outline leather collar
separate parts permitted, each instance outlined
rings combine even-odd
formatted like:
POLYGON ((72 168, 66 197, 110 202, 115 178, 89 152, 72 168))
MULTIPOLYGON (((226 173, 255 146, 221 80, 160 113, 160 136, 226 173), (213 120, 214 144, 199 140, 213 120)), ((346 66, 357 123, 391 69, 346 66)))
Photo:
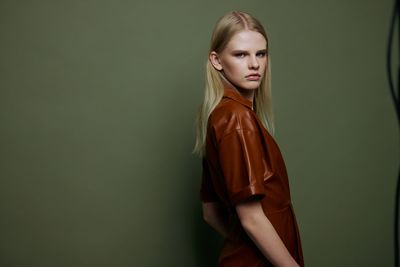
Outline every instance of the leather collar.
POLYGON ((231 85, 224 83, 224 98, 228 98, 238 102, 243 105, 251 109, 253 109, 253 106, 252 101, 251 101, 244 97, 231 85))

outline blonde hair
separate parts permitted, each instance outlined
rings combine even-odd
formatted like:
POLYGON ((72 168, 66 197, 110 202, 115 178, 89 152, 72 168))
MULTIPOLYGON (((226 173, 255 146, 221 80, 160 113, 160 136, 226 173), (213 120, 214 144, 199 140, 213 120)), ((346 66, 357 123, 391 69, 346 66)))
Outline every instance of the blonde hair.
MULTIPOLYGON (((218 53, 224 50, 227 44, 233 35, 243 30, 249 30, 258 32, 263 35, 267 42, 267 54, 268 60, 266 69, 259 87, 255 93, 255 108, 256 114, 265 127, 272 135, 274 132, 274 127, 272 107, 271 88, 271 73, 270 58, 268 52, 268 39, 265 30, 259 21, 247 13, 234 11, 226 14, 219 19, 215 27, 212 35, 210 48, 208 54, 214 51, 218 53)), ((221 72, 216 70, 207 59, 206 70, 206 81, 204 99, 199 111, 197 118, 196 141, 194 152, 202 156, 205 154, 205 144, 207 132, 207 127, 209 116, 221 100, 224 93, 224 88, 223 81, 225 78, 221 72)))

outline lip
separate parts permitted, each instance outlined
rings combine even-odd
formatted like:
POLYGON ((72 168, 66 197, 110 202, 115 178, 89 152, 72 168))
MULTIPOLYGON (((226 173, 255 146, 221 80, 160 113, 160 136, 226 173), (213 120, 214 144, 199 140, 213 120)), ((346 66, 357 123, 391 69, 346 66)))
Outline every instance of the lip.
POLYGON ((260 79, 261 75, 257 73, 253 73, 255 74, 251 74, 244 77, 249 80, 256 81, 260 79))

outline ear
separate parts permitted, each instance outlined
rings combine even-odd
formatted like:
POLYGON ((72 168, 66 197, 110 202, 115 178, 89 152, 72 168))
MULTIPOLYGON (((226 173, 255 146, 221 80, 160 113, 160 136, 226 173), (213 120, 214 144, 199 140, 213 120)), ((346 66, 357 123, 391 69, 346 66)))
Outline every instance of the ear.
POLYGON ((209 56, 209 59, 211 63, 216 70, 221 71, 223 68, 220 61, 219 55, 214 51, 212 51, 209 56))

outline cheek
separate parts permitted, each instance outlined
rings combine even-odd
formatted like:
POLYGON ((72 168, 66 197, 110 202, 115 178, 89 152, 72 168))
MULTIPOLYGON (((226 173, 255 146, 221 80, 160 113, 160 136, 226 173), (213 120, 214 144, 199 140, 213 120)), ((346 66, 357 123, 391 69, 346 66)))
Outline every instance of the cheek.
POLYGON ((265 59, 264 61, 260 61, 259 65, 260 63, 260 68, 262 72, 266 72, 265 71, 267 67, 267 62, 265 59))
POLYGON ((240 73, 242 68, 242 63, 238 61, 232 60, 228 61, 227 61, 224 68, 226 72, 233 73, 240 73))
POLYGON ((264 68, 267 68, 268 64, 268 60, 266 59, 265 58, 263 64, 264 68))

